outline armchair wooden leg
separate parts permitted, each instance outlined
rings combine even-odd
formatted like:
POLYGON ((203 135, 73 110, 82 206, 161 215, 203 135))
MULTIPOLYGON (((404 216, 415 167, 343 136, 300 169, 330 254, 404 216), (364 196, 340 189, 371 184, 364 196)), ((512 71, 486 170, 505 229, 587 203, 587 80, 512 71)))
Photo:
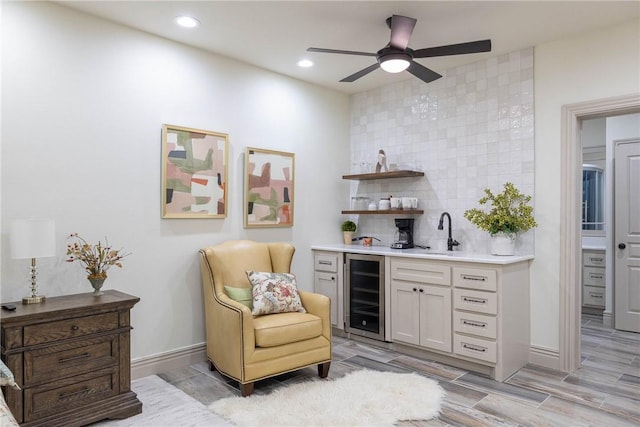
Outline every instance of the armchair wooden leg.
POLYGON ((324 362, 326 363, 318 364, 318 374, 320 378, 326 378, 328 375, 331 362, 324 362))
POLYGON ((252 394, 254 390, 254 383, 252 382, 253 383, 248 383, 244 384, 240 383, 239 386, 241 393, 242 397, 246 397, 252 394))

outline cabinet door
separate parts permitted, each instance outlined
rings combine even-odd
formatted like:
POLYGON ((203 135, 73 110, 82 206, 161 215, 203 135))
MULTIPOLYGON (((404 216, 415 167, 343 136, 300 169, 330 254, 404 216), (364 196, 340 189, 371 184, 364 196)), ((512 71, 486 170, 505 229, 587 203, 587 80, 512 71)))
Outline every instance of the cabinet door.
POLYGON ((338 297, 337 274, 334 273, 314 272, 315 292, 329 297, 331 301, 331 321, 332 325, 337 326, 338 322, 338 297))
POLYGON ((420 329, 420 310, 418 292, 419 286, 411 283, 399 281, 392 281, 391 310, 392 315, 391 324, 391 337, 393 341, 398 341, 418 345, 420 344, 419 327, 420 329))
POLYGON ((424 347, 447 352, 451 352, 452 348, 452 308, 451 289, 442 287, 422 285, 419 290, 420 310, 420 345, 424 347))

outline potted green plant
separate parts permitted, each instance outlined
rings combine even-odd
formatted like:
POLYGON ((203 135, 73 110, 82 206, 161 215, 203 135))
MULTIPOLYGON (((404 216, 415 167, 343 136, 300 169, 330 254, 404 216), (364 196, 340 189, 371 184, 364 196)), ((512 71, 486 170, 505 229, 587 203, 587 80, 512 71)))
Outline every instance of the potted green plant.
POLYGON ((351 220, 347 220, 342 223, 341 228, 341 229, 343 233, 344 244, 351 244, 352 242, 353 236, 357 228, 356 224, 352 221, 351 220))
POLYGON ((491 253, 495 255, 513 255, 515 242, 517 235, 537 226, 533 213, 533 207, 529 204, 532 196, 521 193, 510 181, 504 184, 504 190, 498 194, 493 194, 489 188, 484 189, 485 195, 477 202, 481 205, 490 204, 490 211, 486 211, 476 208, 465 211, 464 217, 480 229, 489 232, 491 236, 491 253))

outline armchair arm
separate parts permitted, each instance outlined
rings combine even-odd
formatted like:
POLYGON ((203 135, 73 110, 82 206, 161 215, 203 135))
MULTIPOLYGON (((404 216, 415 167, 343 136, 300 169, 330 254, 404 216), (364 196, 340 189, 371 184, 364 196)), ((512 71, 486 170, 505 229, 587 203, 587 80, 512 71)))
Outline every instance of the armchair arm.
POLYGON ((299 290, 299 294, 301 299, 302 304, 307 312, 316 315, 322 319, 323 336, 331 342, 331 302, 330 298, 324 295, 299 290))

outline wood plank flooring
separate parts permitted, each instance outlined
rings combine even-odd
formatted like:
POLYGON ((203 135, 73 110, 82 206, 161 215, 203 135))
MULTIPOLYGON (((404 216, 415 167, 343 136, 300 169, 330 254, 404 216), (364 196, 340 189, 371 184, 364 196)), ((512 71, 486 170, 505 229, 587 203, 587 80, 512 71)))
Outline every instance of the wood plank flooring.
MULTIPOLYGON (((438 380, 447 393, 438 419, 427 421, 408 421, 400 423, 401 427, 426 426, 621 426, 640 425, 640 335, 608 329, 598 317, 584 315, 582 329, 582 367, 571 375, 531 365, 526 366, 502 384, 476 374, 428 360, 424 360, 353 340, 334 337, 333 360, 329 376, 334 379, 352 371, 364 368, 384 371, 413 372, 438 380)), ((206 405, 220 398, 240 395, 236 383, 215 372, 210 372, 205 362, 159 376, 206 405)), ((317 377, 316 367, 312 367, 256 383, 255 393, 262 394, 287 385, 317 377)))

